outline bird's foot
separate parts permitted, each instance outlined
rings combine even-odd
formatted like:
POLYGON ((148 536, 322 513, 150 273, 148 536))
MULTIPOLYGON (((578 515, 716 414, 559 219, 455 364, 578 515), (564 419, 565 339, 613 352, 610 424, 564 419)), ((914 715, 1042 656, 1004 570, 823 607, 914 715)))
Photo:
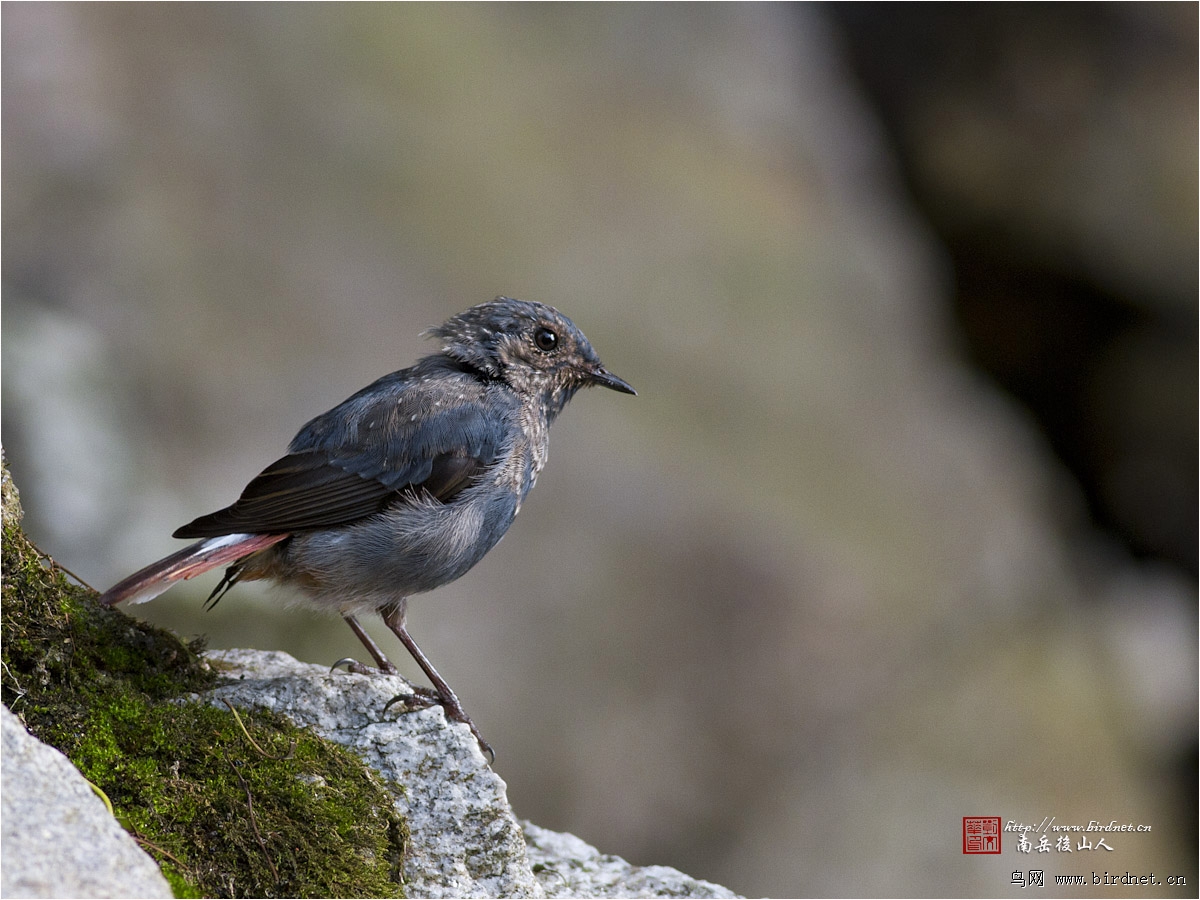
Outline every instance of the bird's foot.
POLYGON ((404 706, 404 712, 409 712, 442 704, 442 698, 432 689, 417 685, 410 684, 411 693, 400 694, 393 697, 385 704, 383 711, 385 712, 394 705, 404 706))
POLYGON ((490 744, 484 740, 476 725, 465 712, 457 698, 452 694, 446 697, 431 689, 413 685, 411 694, 400 694, 390 699, 384 706, 384 712, 393 705, 401 705, 406 706, 405 713, 437 705, 442 706, 447 719, 466 724, 477 741, 481 750, 488 758, 489 764, 494 764, 495 753, 490 744))

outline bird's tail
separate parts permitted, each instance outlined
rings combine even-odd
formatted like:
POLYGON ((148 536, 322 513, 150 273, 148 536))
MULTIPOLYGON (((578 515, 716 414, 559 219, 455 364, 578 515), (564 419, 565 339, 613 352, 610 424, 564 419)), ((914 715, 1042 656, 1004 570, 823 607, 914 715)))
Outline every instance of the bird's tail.
POLYGON ((109 606, 126 601, 143 602, 159 595, 177 581, 189 579, 224 564, 236 561, 250 554, 267 548, 289 536, 288 534, 231 534, 200 541, 142 569, 113 586, 99 598, 103 605, 109 606))

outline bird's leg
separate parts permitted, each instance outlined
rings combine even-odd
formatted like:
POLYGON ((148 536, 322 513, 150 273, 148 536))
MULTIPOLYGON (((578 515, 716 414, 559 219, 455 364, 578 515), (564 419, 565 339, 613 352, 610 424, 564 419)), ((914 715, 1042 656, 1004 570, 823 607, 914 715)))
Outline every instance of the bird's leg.
MULTIPOLYGON (((398 674, 398 670, 387 658, 383 652, 352 614, 344 614, 343 619, 362 643, 375 661, 380 672, 391 675, 398 674)), ((370 668, 351 658, 347 657, 335 663, 333 668, 345 665, 347 670, 358 674, 374 674, 370 668)))
MULTIPOLYGON (((443 706, 448 718, 467 724, 483 752, 494 762, 495 754, 491 747, 482 737, 476 726, 466 713, 454 692, 433 666, 407 631, 406 624, 407 599, 403 599, 382 611, 383 621, 396 635, 432 683, 436 691, 438 702, 443 706)), ((395 701, 406 698, 394 698, 388 705, 395 701)))

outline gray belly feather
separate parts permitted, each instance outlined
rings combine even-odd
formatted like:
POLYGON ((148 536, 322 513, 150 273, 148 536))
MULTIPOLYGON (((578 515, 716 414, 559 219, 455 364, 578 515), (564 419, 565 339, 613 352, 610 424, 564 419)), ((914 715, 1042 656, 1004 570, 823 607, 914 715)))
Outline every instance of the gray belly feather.
POLYGON ((406 596, 428 591, 457 579, 478 562, 499 541, 517 514, 518 495, 484 490, 470 487, 448 505, 429 498, 396 506, 352 526, 294 536, 280 551, 282 564, 275 576, 297 586, 321 606, 334 605, 343 611, 382 607, 406 596), (335 594, 326 585, 341 585, 335 594))

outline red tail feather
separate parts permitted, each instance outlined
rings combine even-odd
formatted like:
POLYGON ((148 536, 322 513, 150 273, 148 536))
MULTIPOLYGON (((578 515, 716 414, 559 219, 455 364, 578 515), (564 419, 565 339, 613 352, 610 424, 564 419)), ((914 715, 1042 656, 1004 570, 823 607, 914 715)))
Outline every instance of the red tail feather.
POLYGON ((271 546, 289 536, 285 534, 232 534, 200 541, 146 567, 116 584, 99 598, 103 605, 113 605, 126 601, 143 602, 161 594, 177 581, 188 579, 271 546))

